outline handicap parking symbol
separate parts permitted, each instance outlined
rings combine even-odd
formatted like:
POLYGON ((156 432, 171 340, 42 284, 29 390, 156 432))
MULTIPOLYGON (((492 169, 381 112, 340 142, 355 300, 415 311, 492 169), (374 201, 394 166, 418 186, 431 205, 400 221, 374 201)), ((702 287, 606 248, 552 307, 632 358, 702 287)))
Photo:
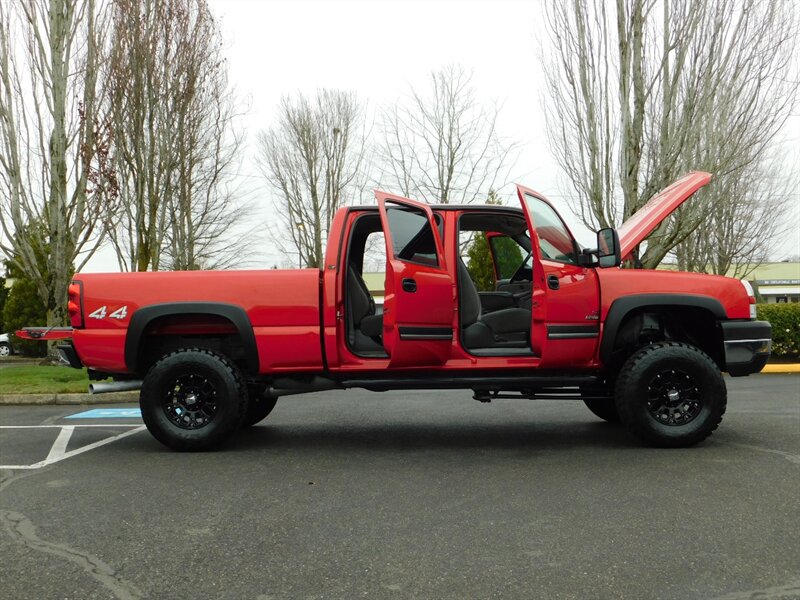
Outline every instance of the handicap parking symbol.
POLYGON ((66 419, 97 419, 120 418, 141 418, 141 412, 139 408, 105 408, 103 409, 93 409, 67 416, 66 419))

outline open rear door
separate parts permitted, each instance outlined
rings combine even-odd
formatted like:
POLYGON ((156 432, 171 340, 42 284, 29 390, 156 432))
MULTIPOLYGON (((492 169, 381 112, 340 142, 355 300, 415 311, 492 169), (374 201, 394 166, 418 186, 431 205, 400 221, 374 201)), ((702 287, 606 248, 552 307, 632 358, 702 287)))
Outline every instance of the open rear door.
POLYGON ((385 238, 387 255, 385 292, 383 308, 383 345, 390 359, 390 367, 439 366, 450 358, 454 328, 456 289, 453 281, 445 267, 443 247, 434 215, 428 205, 376 191, 385 238))

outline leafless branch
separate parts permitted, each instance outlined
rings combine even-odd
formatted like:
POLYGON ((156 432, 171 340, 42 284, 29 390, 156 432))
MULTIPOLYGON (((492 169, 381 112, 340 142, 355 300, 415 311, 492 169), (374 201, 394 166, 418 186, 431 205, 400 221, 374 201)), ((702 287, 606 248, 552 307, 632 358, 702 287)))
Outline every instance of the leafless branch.
POLYGON ((381 116, 382 141, 379 153, 381 168, 378 185, 410 197, 433 203, 469 203, 488 197, 489 191, 502 186, 513 163, 517 145, 501 138, 497 130, 499 106, 489 107, 480 104, 476 98, 471 73, 459 65, 451 65, 430 74, 430 88, 424 91, 412 88, 407 98, 384 109, 381 116))
MULTIPOLYGON (((688 170, 706 170, 716 174, 715 190, 737 190, 739 195, 751 198, 768 194, 753 175, 764 170, 774 140, 797 101, 798 86, 792 62, 798 35, 796 7, 782 0, 715 0, 703 3, 686 0, 619 0, 614 4, 599 0, 578 0, 568 3, 547 1, 546 22, 550 38, 542 53, 547 89, 544 100, 550 141, 554 154, 564 168, 575 195, 574 210, 589 228, 617 225, 641 207, 651 196, 688 170)), ((641 258, 644 266, 655 267, 672 248, 686 240, 729 197, 713 191, 698 196, 653 233, 641 258)), ((753 234, 742 227, 743 243, 753 234)))
POLYGON ((363 108, 354 94, 335 90, 320 90, 312 100, 301 94, 282 99, 277 124, 259 135, 258 142, 262 173, 275 195, 275 207, 280 220, 280 228, 277 233, 288 242, 289 248, 286 253, 295 255, 300 266, 322 268, 326 238, 334 213, 356 196, 355 192, 360 186, 365 153, 363 108))
POLYGON ((205 0, 114 0, 110 60, 104 73, 115 133, 114 158, 120 181, 122 206, 111 233, 113 247, 123 270, 222 268, 242 263, 249 256, 247 234, 236 230, 253 210, 249 203, 240 201, 233 181, 244 134, 236 128, 237 106, 227 80, 227 67, 222 56, 220 31, 205 0))
POLYGON ((14 261, 36 285, 40 297, 48 309, 48 324, 64 323, 67 290, 73 271, 88 260, 102 241, 106 223, 105 217, 115 204, 118 192, 114 172, 107 157, 112 137, 102 98, 98 69, 104 58, 105 42, 103 36, 107 15, 106 4, 93 0, 22 0, 12 3, 0 3, 0 228, 0 249, 7 258, 14 261))

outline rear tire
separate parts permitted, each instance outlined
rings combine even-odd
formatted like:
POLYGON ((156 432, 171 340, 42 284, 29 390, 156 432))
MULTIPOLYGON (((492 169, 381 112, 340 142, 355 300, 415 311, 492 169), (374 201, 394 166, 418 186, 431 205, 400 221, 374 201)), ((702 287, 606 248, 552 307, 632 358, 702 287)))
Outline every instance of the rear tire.
POLYGON ((239 427, 244 416, 247 402, 247 389, 239 369, 227 357, 205 349, 193 348, 175 351, 161 358, 149 370, 144 380, 140 396, 140 404, 143 420, 149 431, 158 441, 175 450, 184 451, 199 451, 212 449, 227 440, 239 427))
POLYGON ((0 342, 0 358, 5 358, 10 357, 12 353, 10 344, 4 342, 0 342))
POLYGON ((584 399, 584 403, 594 415, 610 423, 620 423, 620 417, 613 398, 606 399, 584 399))
POLYGON ((662 342, 649 345, 633 354, 621 369, 615 389, 615 404, 621 420, 635 436, 652 445, 663 447, 688 447, 705 439, 719 426, 726 408, 727 396, 725 383, 718 367, 710 357, 695 347, 683 343, 662 342))

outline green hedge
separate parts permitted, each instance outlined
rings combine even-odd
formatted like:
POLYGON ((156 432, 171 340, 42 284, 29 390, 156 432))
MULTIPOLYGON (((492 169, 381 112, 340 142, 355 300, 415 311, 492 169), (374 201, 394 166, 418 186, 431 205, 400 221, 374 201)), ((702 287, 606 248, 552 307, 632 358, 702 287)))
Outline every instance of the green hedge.
POLYGON ((773 342, 772 355, 778 357, 800 357, 800 303, 783 303, 779 304, 757 304, 757 313, 758 319, 771 322, 773 342))

